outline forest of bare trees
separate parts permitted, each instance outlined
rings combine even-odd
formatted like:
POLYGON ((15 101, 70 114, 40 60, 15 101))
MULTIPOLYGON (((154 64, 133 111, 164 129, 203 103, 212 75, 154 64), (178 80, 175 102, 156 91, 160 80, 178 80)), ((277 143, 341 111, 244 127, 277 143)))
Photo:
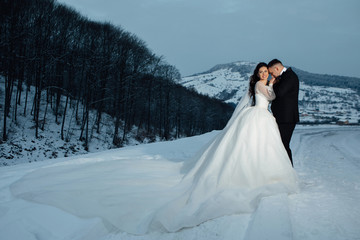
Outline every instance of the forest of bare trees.
POLYGON ((99 132, 103 114, 109 114, 113 119, 113 144, 120 147, 126 139, 126 133, 135 125, 143 134, 160 136, 161 140, 193 135, 224 127, 232 112, 233 108, 221 102, 187 89, 177 83, 181 76, 177 69, 149 50, 146 43, 133 34, 109 23, 94 22, 82 16, 76 11, 53 0, 0 0, 0 75, 5 78, 5 87, 3 111, 2 142, 8 139, 8 121, 16 121, 17 114, 26 114, 26 109, 31 109, 31 118, 34 123, 34 136, 38 137, 39 133, 46 121, 48 109, 55 114, 57 123, 62 126, 59 137, 64 139, 64 124, 67 120, 70 103, 77 108, 75 116, 81 130, 79 138, 86 147, 89 141, 89 127, 99 132), (95 124, 89 124, 89 111, 97 111, 95 124), (28 93, 31 86, 35 88, 34 98, 28 99, 28 93), (17 108, 20 104, 24 106, 25 112, 18 112, 17 108), (11 109, 15 114, 9 114, 11 109))

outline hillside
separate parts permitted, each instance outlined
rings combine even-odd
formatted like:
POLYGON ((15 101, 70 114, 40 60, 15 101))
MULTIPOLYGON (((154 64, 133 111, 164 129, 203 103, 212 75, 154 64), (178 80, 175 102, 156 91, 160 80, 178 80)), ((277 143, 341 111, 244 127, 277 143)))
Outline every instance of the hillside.
MULTIPOLYGON (((56 117, 54 105, 47 100, 47 92, 43 90, 40 105, 38 138, 35 137, 35 126, 33 104, 35 92, 35 87, 31 85, 27 94, 23 85, 23 92, 17 105, 14 100, 10 108, 10 113, 7 119, 7 130, 8 139, 5 141, 0 140, 0 166, 8 166, 17 164, 34 162, 77 155, 97 152, 115 148, 168 140, 172 140, 188 136, 181 132, 176 135, 176 128, 172 128, 168 139, 163 138, 158 131, 153 131, 151 135, 147 133, 146 128, 133 125, 129 129, 124 132, 124 121, 120 120, 119 135, 124 136, 124 140, 120 146, 114 144, 112 140, 114 135, 115 117, 103 112, 99 126, 97 129, 97 119, 98 113, 96 109, 89 109, 88 144, 85 144, 84 135, 82 128, 82 116, 85 114, 83 104, 74 99, 69 99, 67 114, 65 120, 63 112, 67 103, 65 95, 60 98, 60 114, 56 117), (63 140, 61 137, 63 131, 63 140)), ((185 121, 192 124, 188 134, 191 135, 196 135, 196 126, 192 121, 204 126, 205 132, 221 128, 226 123, 232 112, 232 108, 218 100, 202 96, 181 86, 175 86, 182 91, 182 96, 192 102, 181 108, 179 122, 184 130, 186 126, 182 121, 185 121), (219 112, 213 111, 217 105, 223 106, 224 111, 219 112), (224 120, 221 121, 215 121, 216 114, 224 120), (216 122, 217 127, 213 127, 209 122, 216 122), (200 112, 196 108, 206 108, 200 112), (212 115, 205 121, 206 115, 212 115), (205 115, 203 118, 201 114, 205 115)), ((5 81, 4 77, 0 76, 0 127, 0 133, 2 133, 4 117, 3 113, 5 93, 5 81)), ((17 86, 15 85, 13 91, 13 100, 17 95, 17 86)), ((172 105, 171 108, 177 110, 178 105, 172 105)), ((142 113, 138 108, 137 111, 138 115, 142 113)), ((151 112, 155 117, 156 111, 151 112)))
MULTIPOLYGON (((35 127, 31 106, 25 110, 25 94, 22 94, 22 98, 19 105, 15 108, 15 106, 11 108, 11 112, 8 118, 9 129, 8 133, 9 137, 8 141, 4 142, 0 142, 0 167, 24 163, 28 163, 45 160, 72 156, 82 154, 107 150, 114 147, 111 141, 113 133, 112 119, 109 115, 104 114, 102 123, 100 125, 100 130, 98 133, 95 127, 96 111, 92 110, 89 115, 91 124, 90 139, 88 150, 85 149, 84 142, 78 139, 81 134, 81 126, 74 116, 75 108, 73 103, 70 104, 70 115, 64 126, 65 140, 60 139, 61 125, 59 120, 57 122, 52 110, 45 114, 45 106, 40 113, 42 119, 39 131, 39 137, 35 138, 35 127), (13 116, 15 110, 19 113, 15 119, 13 116)), ((127 133, 128 141, 125 145, 135 145, 142 142, 144 143, 155 140, 136 138, 137 129, 134 129, 127 133)), ((3 106, 4 90, 4 78, 0 76, 0 109, 2 110, 3 106)), ((33 99, 35 91, 33 86, 31 87, 28 98, 33 99)), ((3 124, 3 113, 1 110, 0 123, 3 124)), ((65 103, 65 97, 61 102, 65 103)), ((1 131, 3 126, 1 124, 1 131)))
MULTIPOLYGON (((299 106, 301 123, 327 123, 350 124, 356 124, 360 123, 360 96, 359 89, 360 79, 340 76, 309 73, 296 68, 292 69, 298 74, 300 81, 299 106)), ((205 72, 182 78, 180 83, 189 88, 192 88, 199 92, 235 105, 239 100, 246 90, 248 85, 248 80, 252 73, 257 63, 240 61, 227 64, 219 64, 205 72)))

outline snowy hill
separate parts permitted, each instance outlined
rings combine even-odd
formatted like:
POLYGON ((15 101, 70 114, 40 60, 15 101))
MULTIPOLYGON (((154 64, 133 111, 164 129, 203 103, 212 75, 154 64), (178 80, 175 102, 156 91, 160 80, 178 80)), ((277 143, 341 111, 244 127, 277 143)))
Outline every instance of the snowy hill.
MULTIPOLYGON (((65 137, 63 141, 60 137, 61 125, 61 121, 56 122, 54 114, 44 112, 45 106, 41 110, 40 115, 43 123, 39 131, 39 137, 37 140, 34 135, 34 126, 33 115, 29 112, 33 110, 29 107, 25 110, 25 94, 22 94, 22 98, 17 108, 12 107, 11 115, 15 116, 14 112, 16 108, 18 112, 16 120, 12 121, 8 117, 8 125, 10 140, 5 142, 0 142, 0 167, 23 163, 29 163, 37 161, 41 161, 47 159, 67 157, 94 152, 102 151, 113 148, 111 142, 113 131, 112 124, 113 120, 108 114, 103 114, 103 121, 101 125, 99 134, 92 126, 90 133, 92 139, 89 143, 89 149, 85 151, 84 142, 79 140, 81 129, 80 125, 74 116, 74 104, 70 102, 70 110, 72 113, 64 127, 65 137)), ((139 141, 136 138, 137 129, 134 129, 128 133, 129 140, 127 145, 136 145, 142 143, 146 143, 150 140, 146 139, 139 141)), ((0 110, 2 106, 4 97, 4 78, 0 76, 0 110)), ((30 87, 28 99, 33 99, 35 91, 34 87, 30 87)), ((95 123, 96 113, 93 109, 90 114, 91 123, 95 123)), ((0 123, 2 123, 3 114, 0 117, 0 123)), ((60 100, 65 103, 65 96, 60 100)), ((47 98, 43 92, 43 99, 47 98)))
MULTIPOLYGON (((11 185, 33 171, 43 168, 51 168, 58 172, 60 177, 65 165, 68 170, 64 175, 72 174, 81 181, 86 183, 91 176, 108 179, 110 186, 116 187, 120 176, 127 181, 139 181, 152 177, 168 179, 170 175, 175 182, 182 177, 180 170, 182 162, 186 161, 219 132, 215 131, 202 135, 169 142, 161 142, 110 150, 91 154, 59 159, 50 159, 42 162, 22 164, 0 168, 0 239, 25 240, 69 239, 80 240, 169 240, 173 239, 202 240, 255 240, 259 239, 296 240, 352 240, 359 239, 360 233, 360 174, 360 152, 358 147, 360 143, 360 126, 327 126, 297 126, 293 136, 292 145, 294 156, 294 166, 300 178, 300 192, 289 196, 283 195, 274 196, 262 199, 256 211, 252 213, 231 215, 210 220, 197 226, 172 233, 153 232, 146 235, 133 235, 118 231, 98 217, 79 217, 52 206, 28 201, 11 195, 11 185), (134 169, 128 167, 130 162, 138 162, 138 168, 134 169), (96 172, 87 170, 96 163, 96 172)), ((52 181, 52 175, 43 175, 41 181, 52 181)), ((111 192, 112 187, 101 189, 111 192)), ((162 184, 173 184, 174 182, 165 182, 162 184)), ((84 185, 88 189, 93 185, 84 185)))
MULTIPOLYGON (((297 72, 300 80, 299 105, 300 115, 300 122, 305 123, 360 123, 360 97, 359 93, 353 89, 340 87, 333 87, 334 84, 326 84, 326 79, 333 81, 337 79, 340 81, 344 78, 340 76, 332 76, 308 73, 294 68, 294 71, 297 72), (322 81, 307 83, 312 77, 317 79, 322 77, 322 81)), ((236 104, 247 89, 249 79, 257 63, 240 61, 227 64, 221 64, 214 67, 208 71, 190 76, 181 78, 181 84, 189 88, 193 88, 200 93, 223 100, 228 103, 236 104)), ((358 80, 360 85, 360 78, 358 80)))

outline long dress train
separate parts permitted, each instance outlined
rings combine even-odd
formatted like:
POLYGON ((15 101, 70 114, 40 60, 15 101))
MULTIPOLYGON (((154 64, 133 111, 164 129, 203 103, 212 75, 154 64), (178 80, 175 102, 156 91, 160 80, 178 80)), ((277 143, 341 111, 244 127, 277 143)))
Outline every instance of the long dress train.
MULTIPOLYGON (((297 191, 297 177, 282 143, 276 121, 268 109, 269 102, 275 97, 271 87, 258 82, 255 87, 256 106, 251 107, 247 102, 239 104, 225 128, 214 138, 194 158, 193 165, 184 176, 168 176, 160 179, 150 173, 144 173, 145 181, 140 184, 138 179, 116 177, 116 180, 109 178, 103 179, 95 177, 98 169, 107 169, 110 175, 115 174, 117 168, 126 166, 130 172, 138 168, 139 161, 143 164, 172 169, 171 162, 157 162, 150 163, 144 160, 123 163, 119 162, 95 162, 77 167, 71 165, 57 166, 40 169, 24 177, 10 187, 13 195, 40 203, 52 205, 79 216, 84 217, 101 217, 107 225, 126 232, 137 234, 142 234, 152 231, 167 231, 174 232, 186 227, 192 227, 211 219, 226 215, 249 212, 253 211, 262 197, 282 193, 292 193, 297 191), (73 173, 64 176, 69 171, 73 173)), ((190 167, 184 165, 183 169, 190 167)))

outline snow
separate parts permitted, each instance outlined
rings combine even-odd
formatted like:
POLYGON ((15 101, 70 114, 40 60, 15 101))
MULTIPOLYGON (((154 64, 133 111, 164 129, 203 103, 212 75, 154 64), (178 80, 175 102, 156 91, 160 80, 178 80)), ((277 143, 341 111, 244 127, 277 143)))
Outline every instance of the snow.
MULTIPOLYGON (((112 143, 112 139, 114 135, 114 121, 112 117, 105 113, 102 114, 102 120, 100 126, 99 132, 96 131, 96 110, 90 110, 89 117, 89 142, 88 151, 85 150, 84 141, 79 140, 81 133, 81 117, 84 109, 81 103, 79 104, 78 121, 75 116, 76 108, 76 100, 70 100, 68 111, 64 127, 64 140, 61 140, 62 109, 56 122, 55 115, 50 108, 47 112, 43 131, 41 128, 45 113, 46 95, 46 91, 42 91, 42 97, 40 113, 40 120, 39 137, 35 139, 35 124, 32 120, 31 109, 31 105, 35 92, 35 88, 31 86, 29 92, 27 108, 24 115, 25 101, 25 90, 22 94, 20 103, 17 107, 16 121, 15 118, 15 102, 13 99, 7 124, 8 136, 8 140, 0 145, 0 167, 24 163, 35 162, 45 160, 51 158, 57 158, 68 157, 81 154, 99 152, 116 147, 112 143)), ((149 142, 149 139, 136 139, 137 129, 134 125, 132 130, 126 134, 128 139, 122 144, 125 146, 131 146, 149 142)), ((4 77, 0 76, 0 108, 4 103, 5 81, 4 77)), ((66 99, 64 95, 61 99, 60 109, 65 106, 66 99)), ((3 115, 1 115, 0 120, 1 132, 3 129, 3 115)), ((121 127, 119 130, 119 137, 123 134, 121 127)), ((14 85, 13 96, 17 89, 14 85)), ((27 89, 24 84, 23 89, 27 89)))
MULTIPOLYGON (((143 162, 142 171, 126 171, 133 177, 144 178, 144 173, 151 172, 152 177, 165 173, 164 168, 169 170, 167 174, 173 174, 174 169, 192 156, 208 141, 219 132, 215 131, 203 135, 167 142, 162 142, 133 146, 59 159, 50 159, 39 162, 26 163, 0 168, 0 239, 41 239, 78 239, 121 240, 184 239, 195 239, 199 240, 218 239, 310 239, 319 240, 346 239, 351 240, 360 239, 360 148, 360 127, 356 126, 298 126, 295 131, 292 142, 295 168, 299 175, 301 183, 301 189, 298 194, 274 196, 262 199, 255 213, 226 216, 208 221, 196 227, 190 228, 174 233, 163 233, 155 232, 145 235, 137 236, 118 231, 103 223, 100 218, 81 218, 54 207, 26 201, 13 196, 10 191, 10 186, 15 182, 36 169, 54 166, 60 171, 63 165, 78 167, 91 162, 102 162, 104 167, 109 166, 116 162, 118 167, 126 167, 127 161, 136 160, 143 162), (145 164, 156 161, 156 165, 145 164)), ((51 180, 51 176, 44 176, 43 181, 51 180)), ((99 171, 105 177, 108 172, 99 171)), ((116 169, 112 169, 112 174, 116 174, 116 169)))
MULTIPOLYGON (((244 93, 247 88, 248 84, 248 80, 250 76, 250 73, 245 76, 245 77, 238 72, 235 72, 230 69, 220 69, 213 72, 192 76, 182 78, 181 84, 188 88, 194 87, 199 93, 220 99, 224 98, 223 94, 227 93, 231 95, 230 92, 236 91, 236 94, 229 99, 227 96, 225 102, 230 103, 237 103, 244 93)), ((235 65, 246 65, 240 62, 235 65)))
POLYGON ((359 123, 360 119, 359 109, 357 105, 360 103, 360 97, 357 92, 351 89, 331 87, 319 86, 311 86, 307 85, 303 82, 300 82, 299 100, 300 102, 299 110, 302 115, 300 117, 301 121, 313 122, 317 120, 326 118, 330 119, 334 117, 339 121, 344 122, 355 123, 359 123))
POLYGON ((288 201, 286 194, 280 194, 282 195, 268 197, 263 199, 257 210, 254 214, 252 221, 250 223, 246 232, 245 239, 249 240, 266 239, 270 239, 283 240, 292 239, 292 233, 291 222, 289 214, 288 201), (276 216, 276 221, 274 221, 274 216, 276 216))

